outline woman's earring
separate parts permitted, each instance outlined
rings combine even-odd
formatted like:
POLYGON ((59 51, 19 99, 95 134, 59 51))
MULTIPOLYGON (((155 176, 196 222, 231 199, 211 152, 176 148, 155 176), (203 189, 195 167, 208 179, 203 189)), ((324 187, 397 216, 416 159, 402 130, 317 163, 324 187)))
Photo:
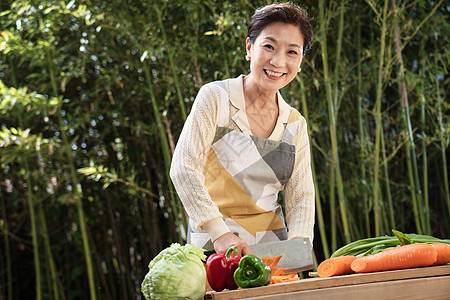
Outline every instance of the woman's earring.
POLYGON ((300 67, 299 66, 298 72, 301 72, 302 68, 300 67))
POLYGON ((250 61, 250 56, 247 54, 245 57, 246 61, 250 61))

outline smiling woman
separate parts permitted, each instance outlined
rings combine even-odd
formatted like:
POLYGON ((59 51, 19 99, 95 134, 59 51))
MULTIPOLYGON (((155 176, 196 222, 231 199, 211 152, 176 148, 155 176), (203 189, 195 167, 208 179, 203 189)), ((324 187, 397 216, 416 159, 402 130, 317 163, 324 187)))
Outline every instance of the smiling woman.
POLYGON ((267 138, 273 130, 278 116, 278 109, 277 100, 275 96, 277 91, 285 86, 294 79, 299 70, 303 55, 303 34, 296 25, 279 22, 276 22, 266 26, 253 43, 248 37, 246 41, 247 56, 250 61, 250 67, 251 73, 244 77, 244 93, 246 101, 246 106, 247 114, 254 116, 260 115, 260 110, 270 107, 269 113, 263 115, 263 118, 250 118, 249 120, 252 131, 256 136, 267 138))
POLYGON ((312 43, 312 30, 306 13, 299 7, 291 3, 270 5, 256 10, 249 23, 246 44, 247 59, 250 63, 250 73, 236 78, 208 83, 200 89, 180 136, 173 157, 170 174, 178 194, 189 217, 188 242, 205 249, 223 253, 232 246, 238 246, 242 255, 251 253, 247 245, 295 238, 308 237, 312 245, 314 220, 314 188, 310 163, 309 145, 306 122, 299 112, 283 100, 279 90, 289 84, 300 70, 301 61, 312 43), (278 194, 285 188, 286 222, 281 206, 278 202, 278 194))

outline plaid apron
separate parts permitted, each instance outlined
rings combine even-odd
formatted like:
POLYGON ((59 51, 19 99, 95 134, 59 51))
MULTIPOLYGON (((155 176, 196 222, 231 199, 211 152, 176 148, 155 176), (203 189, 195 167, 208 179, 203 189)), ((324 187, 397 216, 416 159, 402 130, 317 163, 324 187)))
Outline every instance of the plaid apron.
MULTIPOLYGON (((281 141, 277 141, 256 137, 231 128, 229 114, 229 90, 226 81, 215 82, 220 87, 221 95, 218 124, 204 170, 205 184, 212 199, 217 205, 223 216, 224 221, 232 232, 246 241, 248 245, 282 240, 286 240, 288 236, 282 209, 278 201, 278 193, 282 190, 292 174, 295 160, 295 147, 292 142, 301 116, 296 109, 292 109, 281 141)), ((205 231, 196 230, 191 219, 188 228, 188 242, 206 250, 214 250, 213 245, 208 235, 205 231)))

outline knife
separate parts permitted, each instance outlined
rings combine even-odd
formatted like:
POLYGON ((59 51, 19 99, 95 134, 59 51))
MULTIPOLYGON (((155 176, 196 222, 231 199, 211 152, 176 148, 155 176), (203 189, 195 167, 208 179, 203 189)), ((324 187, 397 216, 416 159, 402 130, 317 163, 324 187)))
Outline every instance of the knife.
MULTIPOLYGON (((285 268, 282 274, 298 273, 299 272, 313 269, 312 249, 308 238, 300 238, 296 239, 271 242, 259 244, 249 245, 252 254, 262 259, 267 256, 272 257, 282 255, 282 256, 276 267, 279 268, 285 268)), ((216 252, 213 250, 204 252, 207 257, 216 252)))

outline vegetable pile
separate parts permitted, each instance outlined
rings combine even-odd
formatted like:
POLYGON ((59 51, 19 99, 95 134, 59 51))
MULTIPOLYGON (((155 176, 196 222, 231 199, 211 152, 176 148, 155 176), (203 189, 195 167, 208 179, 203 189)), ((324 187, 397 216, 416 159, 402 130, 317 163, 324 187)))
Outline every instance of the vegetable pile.
POLYGON ((206 259, 203 249, 190 244, 182 246, 176 242, 169 247, 160 252, 149 264, 149 271, 146 275, 141 285, 141 290, 147 300, 152 299, 190 299, 195 300, 204 298, 206 286, 206 271, 202 260, 206 259))
POLYGON ((399 231, 393 230, 395 236, 384 236, 359 240, 348 244, 334 252, 330 258, 323 261, 318 267, 317 272, 320 277, 328 277, 346 274, 357 273, 362 273, 403 269, 445 264, 450 263, 450 240, 440 239, 428 235, 410 234, 405 234, 399 231))
POLYGON ((235 246, 228 249, 228 251, 224 254, 213 254, 209 256, 206 262, 206 270, 208 282, 212 289, 219 292, 226 288, 231 290, 236 289, 239 287, 243 288, 263 286, 270 283, 272 274, 270 267, 259 258, 254 255, 248 254, 241 258, 239 255, 231 255, 234 253, 239 251, 239 247, 235 246))
POLYGON ((264 257, 262 260, 254 255, 246 255, 241 258, 239 255, 232 255, 236 252, 239 252, 239 248, 235 246, 228 249, 227 253, 221 254, 213 254, 209 256, 206 262, 206 268, 208 283, 213 290, 219 292, 225 289, 233 290, 239 288, 245 288, 263 286, 267 285, 299 280, 298 273, 284 274, 285 268, 280 268, 276 267, 282 256, 268 257, 264 257))
POLYGON ((145 299, 203 299, 206 291, 206 280, 212 289, 219 292, 225 289, 234 290, 232 289, 255 287, 284 282, 298 280, 297 273, 291 274, 282 274, 285 268, 275 268, 282 256, 266 257, 262 260, 254 255, 249 254, 242 257, 236 254, 239 250, 238 246, 231 247, 225 254, 211 254, 207 260, 203 249, 190 244, 182 246, 176 242, 169 247, 161 251, 149 264, 149 270, 140 286, 145 299))

